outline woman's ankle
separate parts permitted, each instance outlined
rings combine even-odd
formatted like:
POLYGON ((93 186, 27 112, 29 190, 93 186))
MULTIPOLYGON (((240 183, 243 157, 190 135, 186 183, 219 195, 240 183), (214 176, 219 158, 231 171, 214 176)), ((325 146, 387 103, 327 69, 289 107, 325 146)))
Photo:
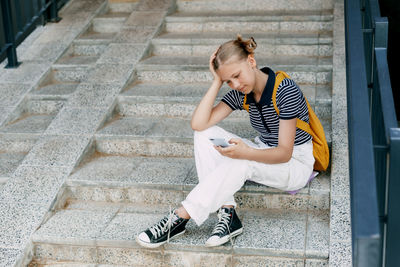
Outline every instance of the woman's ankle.
POLYGON ((184 207, 181 207, 175 210, 176 215, 178 215, 178 217, 185 219, 189 219, 191 218, 189 214, 187 212, 184 207))

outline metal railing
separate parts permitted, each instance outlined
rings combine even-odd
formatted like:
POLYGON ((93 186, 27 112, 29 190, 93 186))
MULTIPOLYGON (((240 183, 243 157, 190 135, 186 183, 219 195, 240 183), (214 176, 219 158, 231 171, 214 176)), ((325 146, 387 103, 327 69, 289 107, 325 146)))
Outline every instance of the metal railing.
POLYGON ((8 62, 6 68, 18 67, 19 63, 17 59, 17 54, 16 49, 19 44, 35 29, 38 24, 43 24, 48 21, 56 22, 60 20, 58 16, 58 10, 69 0, 0 0, 0 62, 4 60, 7 56, 8 62))
POLYGON ((400 132, 396 117, 387 61, 387 51, 388 23, 387 18, 380 17, 379 5, 377 0, 345 0, 346 51, 348 110, 350 175, 353 257, 353 265, 361 267, 378 266, 397 266, 400 261, 400 232, 396 228, 400 226, 400 132))

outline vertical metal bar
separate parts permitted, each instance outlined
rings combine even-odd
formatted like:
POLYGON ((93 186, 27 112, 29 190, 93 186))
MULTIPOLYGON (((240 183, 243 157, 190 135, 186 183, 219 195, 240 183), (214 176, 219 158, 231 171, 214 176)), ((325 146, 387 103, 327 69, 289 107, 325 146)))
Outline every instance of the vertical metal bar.
POLYGON ((17 59, 16 46, 14 32, 14 27, 11 13, 11 9, 10 0, 4 0, 3 3, 4 3, 3 16, 5 18, 5 22, 4 24, 5 28, 5 32, 6 42, 9 46, 7 49, 7 53, 8 63, 5 68, 15 68, 20 64, 17 59))
POLYGON ((400 166, 400 128, 391 128, 390 131, 390 159, 389 174, 388 197, 388 211, 386 243, 386 266, 398 266, 400 259, 400 233, 399 229, 400 225, 400 166))
POLYGON ((52 3, 49 8, 50 8, 49 13, 50 11, 50 21, 53 22, 58 22, 62 19, 58 16, 57 1, 55 0, 50 0, 52 3))
POLYGON ((16 29, 15 34, 16 34, 21 30, 22 30, 25 23, 26 16, 25 15, 23 11, 23 8, 20 2, 20 0, 13 0, 13 6, 14 8, 12 12, 13 16, 13 19, 15 19, 15 23, 16 29))
MULTIPOLYGON (((45 6, 46 2, 45 4, 45 0, 38 0, 38 12, 42 10, 43 6, 45 6)), ((41 15, 41 22, 42 26, 44 26, 46 22, 46 15, 47 14, 43 13, 41 15)))

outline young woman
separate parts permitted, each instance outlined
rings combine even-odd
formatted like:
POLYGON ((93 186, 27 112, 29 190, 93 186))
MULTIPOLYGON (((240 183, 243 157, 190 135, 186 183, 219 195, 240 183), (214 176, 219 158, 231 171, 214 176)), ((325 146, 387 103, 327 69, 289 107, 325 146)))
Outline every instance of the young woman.
POLYGON ((199 226, 208 218, 209 214, 218 210, 218 222, 205 246, 220 246, 243 232, 243 228, 235 210, 234 194, 249 180, 272 187, 287 191, 300 189, 306 185, 313 170, 314 163, 312 137, 307 133, 295 127, 297 118, 309 123, 307 104, 301 91, 293 80, 286 78, 279 84, 276 95, 276 103, 279 110, 279 116, 276 112, 272 103, 272 96, 276 75, 270 68, 258 69, 254 55, 254 51, 257 45, 253 38, 244 41, 240 36, 235 40, 229 41, 220 46, 210 58, 209 67, 214 79, 211 85, 194 112, 191 123, 194 132, 194 145, 196 165, 199 183, 188 195, 180 207, 172 212, 156 224, 137 236, 137 242, 143 246, 153 248, 166 243, 170 238, 179 236, 185 232, 185 225, 191 217, 199 226), (260 133, 253 142, 239 137, 215 125, 236 110, 242 110, 244 104, 248 106, 251 125, 260 133), (232 88, 215 107, 214 105, 217 95, 224 81, 232 88), (223 138, 229 142, 229 146, 215 146, 210 139, 223 138))

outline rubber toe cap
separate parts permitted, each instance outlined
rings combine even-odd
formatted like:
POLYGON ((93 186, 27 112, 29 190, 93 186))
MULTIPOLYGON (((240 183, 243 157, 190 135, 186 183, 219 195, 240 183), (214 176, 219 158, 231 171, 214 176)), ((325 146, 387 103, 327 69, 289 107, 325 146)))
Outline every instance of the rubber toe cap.
POLYGON ((205 245, 208 246, 215 246, 219 244, 220 242, 220 237, 219 237, 215 235, 213 236, 212 236, 206 241, 205 245))
POLYGON ((143 242, 150 243, 150 240, 148 236, 145 232, 143 232, 139 234, 138 239, 143 242))

